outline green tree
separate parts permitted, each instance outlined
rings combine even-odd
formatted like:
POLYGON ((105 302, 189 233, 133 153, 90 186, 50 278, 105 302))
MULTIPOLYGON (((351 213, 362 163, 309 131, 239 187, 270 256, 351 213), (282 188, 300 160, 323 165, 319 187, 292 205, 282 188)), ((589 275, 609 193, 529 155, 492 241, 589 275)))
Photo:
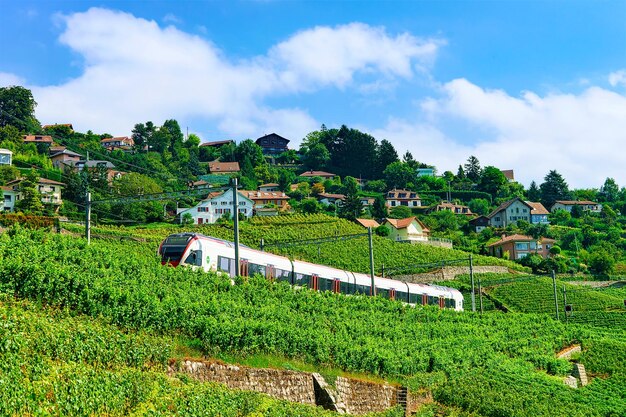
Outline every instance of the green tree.
POLYGON ((383 139, 380 144, 378 148, 377 155, 377 167, 375 175, 375 178, 382 178, 384 174, 383 173, 387 166, 394 162, 398 162, 399 160, 398 155, 393 145, 387 139, 383 139))
POLYGON ((381 196, 377 196, 374 201, 371 212, 373 218, 378 219, 382 219, 386 217, 387 217, 387 209, 385 199, 381 196))
POLYGON ((0 185, 3 185, 13 180, 17 179, 20 175, 19 169, 12 165, 0 165, 0 185))
POLYGON ((480 179, 482 171, 479 160, 474 156, 470 156, 467 161, 464 167, 465 176, 474 183, 478 183, 480 179))
POLYGON ((400 219, 405 218, 412 217, 412 212, 410 208, 405 206, 398 206, 391 208, 389 216, 391 218, 400 219))
POLYGON ((310 214, 318 213, 319 211, 319 205, 316 199, 312 198, 308 198, 308 199, 303 200, 300 206, 300 208, 303 213, 310 214))
POLYGON ((415 171, 411 168, 409 164, 397 161, 399 162, 390 163, 384 171, 384 175, 386 184, 391 188, 406 188, 408 183, 415 179, 415 171))
POLYGON ((304 155, 302 159, 305 168, 312 170, 320 170, 325 168, 330 160, 330 154, 326 146, 322 143, 317 143, 310 148, 304 155))
POLYGON ((113 187, 117 194, 124 196, 137 196, 147 194, 161 193, 163 191, 160 185, 152 178, 142 174, 131 172, 114 180, 113 187))
POLYGON ((0 87, 0 127, 4 127, 10 125, 18 129, 20 132, 31 133, 39 130, 40 124, 35 117, 35 108, 37 104, 34 99, 30 90, 20 86, 0 87))
POLYGON ((570 192, 567 184, 561 175, 556 170, 552 170, 544 177, 544 182, 540 185, 541 197, 541 201, 544 206, 549 209, 557 200, 566 200, 570 198, 570 192))
POLYGON ((132 138, 134 142, 134 146, 137 151, 143 151, 144 147, 151 144, 152 140, 152 136, 156 130, 153 122, 149 121, 144 124, 143 123, 139 123, 135 125, 132 131, 132 138))
POLYGON ((363 207, 358 194, 358 184, 355 178, 349 176, 344 179, 344 193, 345 197, 343 202, 339 209, 339 216, 350 220, 354 220, 362 215, 363 207))
POLYGON ((38 184, 39 178, 36 171, 32 170, 19 184, 18 189, 21 194, 21 199, 15 202, 15 207, 16 209, 26 214, 38 215, 42 215, 44 210, 43 204, 41 200, 42 196, 38 189, 38 184))
POLYGON ((507 178, 504 175, 498 168, 491 166, 486 166, 482 171, 480 177, 478 181, 478 190, 489 193, 494 198, 498 195, 501 190, 505 187, 508 182, 507 178))
POLYGON ((483 215, 485 215, 489 213, 489 202, 485 199, 473 199, 469 201, 468 206, 471 211, 476 214, 483 215))
POLYGON ((266 163, 263 155, 262 148, 258 145, 251 139, 246 139, 238 144, 235 151, 235 156, 236 160, 242 165, 247 161, 249 161, 253 168, 260 165, 266 163))
POLYGON ((606 178, 606 179, 598 194, 603 201, 609 202, 613 202, 617 200, 619 193, 619 186, 613 178, 606 178))
POLYGON ((528 190, 526 194, 528 200, 532 202, 538 202, 541 198, 541 192, 535 181, 533 180, 530 185, 528 190))

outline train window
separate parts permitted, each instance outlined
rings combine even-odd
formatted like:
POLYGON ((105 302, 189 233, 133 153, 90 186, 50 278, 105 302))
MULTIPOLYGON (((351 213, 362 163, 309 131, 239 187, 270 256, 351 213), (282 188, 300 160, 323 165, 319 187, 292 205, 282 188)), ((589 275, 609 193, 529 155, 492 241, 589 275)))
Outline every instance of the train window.
POLYGON ((439 305, 439 298, 435 296, 429 296, 429 305, 439 305))
POLYGON ((354 292, 354 285, 349 283, 350 282, 343 282, 343 280, 340 284, 340 292, 346 294, 353 294, 354 292))
POLYGON ((396 300, 404 302, 407 302, 407 299, 408 293, 400 291, 396 291, 396 300))
POLYGON ((256 274, 259 274, 265 277, 266 269, 265 265, 261 265, 252 263, 249 263, 248 272, 249 272, 249 276, 252 276, 256 274))
POLYGON ((275 278, 280 281, 285 281, 290 282, 290 278, 291 272, 283 269, 276 268, 275 271, 275 278))
POLYGON ((304 287, 308 287, 310 283, 311 277, 312 276, 304 274, 298 273, 296 273, 295 280, 295 285, 299 285, 304 287))
POLYGON ((385 298, 389 298, 389 291, 386 289, 380 288, 376 288, 377 294, 377 295, 381 296, 385 298))
POLYGON ((229 258, 221 256, 218 256, 218 270, 229 273, 231 277, 235 275, 235 263, 234 259, 229 258))
POLYGON ((448 308, 454 308, 455 306, 455 300, 453 299, 446 298, 445 301, 445 306, 448 308))
POLYGON ((185 260, 184 263, 186 264, 200 266, 202 265, 202 251, 200 250, 192 250, 185 260))
POLYGON ((184 246, 166 246, 164 245, 161 250, 162 262, 166 263, 169 262, 179 262, 181 258, 186 247, 184 246))
POLYGON ((333 281, 332 279, 324 278, 320 277, 318 281, 318 290, 321 291, 331 291, 333 288, 333 281))
POLYGON ((417 294, 410 294, 409 298, 409 302, 412 304, 420 304, 421 302, 421 295, 417 294))
POLYGON ((369 295, 370 293, 370 288, 369 286, 361 285, 357 285, 356 288, 356 293, 360 294, 369 295))

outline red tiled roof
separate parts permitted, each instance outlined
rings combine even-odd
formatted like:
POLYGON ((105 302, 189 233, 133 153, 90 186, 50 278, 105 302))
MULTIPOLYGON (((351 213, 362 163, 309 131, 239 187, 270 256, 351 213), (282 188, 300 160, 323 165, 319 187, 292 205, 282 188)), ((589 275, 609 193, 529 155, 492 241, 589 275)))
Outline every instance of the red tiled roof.
POLYGON ((309 170, 299 175, 302 177, 318 177, 316 176, 323 177, 333 177, 337 174, 330 173, 323 171, 317 171, 309 170))
POLYGON ((554 204, 559 203, 565 205, 596 205, 599 203, 587 200, 578 201, 568 200, 558 200, 554 202, 556 203, 554 204))
POLYGON ((50 143, 50 145, 53 141, 51 136, 47 135, 24 135, 23 137, 23 141, 26 142, 46 143, 50 143))
POLYGON ((501 170, 502 174, 509 180, 513 181, 514 179, 514 170, 501 170))
POLYGON ((386 197, 386 199, 411 200, 421 200, 419 196, 416 192, 408 190, 402 189, 394 189, 392 190, 387 192, 386 197), (404 193, 407 195, 404 197, 399 197, 398 195, 402 193, 404 193), (415 197, 410 197, 411 195, 412 193, 415 197))
POLYGON ((225 162, 213 161, 209 163, 209 171, 212 173, 231 173, 240 171, 239 162, 225 162))
POLYGON ((395 219, 387 218, 386 221, 390 223, 394 228, 398 229, 402 229, 406 228, 414 221, 416 221, 421 226, 424 231, 425 232, 429 232, 429 230, 420 220, 413 216, 413 217, 406 218, 402 219, 395 219))
POLYGON ((263 184, 258 187, 277 187, 280 185, 277 183, 266 183, 268 184, 263 184))
POLYGON ((532 207, 531 214, 532 215, 537 215, 550 214, 548 210, 539 202, 534 202, 526 201, 526 203, 532 207))
POLYGON ((363 226, 367 228, 371 227, 372 228, 376 228, 380 226, 380 225, 376 220, 370 219, 361 219, 357 218, 356 221, 363 226))
POLYGON ((319 197, 324 198, 336 199, 343 200, 345 199, 345 195, 341 194, 322 193, 321 194, 320 192, 319 197))
POLYGON ((226 144, 233 143, 235 142, 232 140, 220 140, 222 141, 218 141, 206 142, 199 145, 200 146, 204 146, 202 147, 209 146, 207 147, 224 145, 226 144))
POLYGON ((515 241, 531 242, 536 240, 533 237, 524 235, 514 234, 515 235, 508 236, 500 239, 500 240, 488 245, 488 247, 494 246, 498 246, 508 242, 515 241))
POLYGON ((240 190, 239 192, 248 198, 252 200, 289 200, 289 197, 285 193, 277 191, 273 192, 269 191, 260 191, 240 190))
MULTIPOLYGON (((55 185, 65 186, 66 184, 57 181, 51 180, 44 178, 39 178, 38 184, 42 184, 55 185)), ((7 185, 13 184, 16 185, 23 181, 24 178, 19 178, 8 182, 7 185)))

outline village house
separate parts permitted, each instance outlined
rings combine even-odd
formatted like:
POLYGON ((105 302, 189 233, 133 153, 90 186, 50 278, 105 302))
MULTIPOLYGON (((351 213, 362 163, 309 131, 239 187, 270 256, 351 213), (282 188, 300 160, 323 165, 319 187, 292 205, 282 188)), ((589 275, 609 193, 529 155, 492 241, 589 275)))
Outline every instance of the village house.
MULTIPOLYGON (((43 178, 39 178, 37 188, 41 195, 41 202, 46 206, 51 207, 55 212, 62 204, 62 190, 65 186, 65 184, 60 182, 43 178)), ((19 189, 19 185, 23 181, 23 177, 9 182, 2 189, 5 196, 3 202, 5 212, 6 211, 14 211, 15 202, 21 200, 21 193, 19 189), (10 206, 10 210, 6 208, 10 206), (11 197, 10 199, 6 197, 11 197)))
POLYGON ((213 148, 218 149, 225 145, 230 144, 234 144, 234 140, 222 140, 218 141, 206 142, 199 145, 199 147, 209 147, 213 148))
POLYGON ((12 165, 12 158, 13 152, 7 149, 0 148, 0 165, 12 165))
POLYGON ((502 173, 509 182, 514 182, 515 180, 514 174, 514 170, 501 170, 502 173))
POLYGON ((584 211, 588 211, 594 213, 600 213, 602 210, 602 205, 596 202, 584 200, 584 201, 561 200, 557 200, 550 208, 550 212, 554 212, 560 209, 565 210, 571 213, 572 209, 576 206, 580 207, 584 211))
MULTIPOLYGON (((189 214, 193 220, 193 224, 213 224, 224 215, 228 215, 231 219, 234 213, 233 204, 233 193, 232 189, 226 189, 228 190, 210 193, 204 200, 199 202, 196 206, 188 208, 177 208, 177 214, 182 224, 184 215, 189 214)), ((238 208, 237 212, 243 214, 246 218, 250 218, 253 214, 253 201, 246 197, 245 192, 238 192, 238 208)))
POLYGON ((51 136, 47 135, 23 135, 23 144, 35 144, 37 148, 38 152, 42 153, 47 152, 49 148, 53 145, 53 140, 51 136))
POLYGON ((401 189, 393 189, 386 194, 386 206, 390 209, 394 207, 400 206, 413 207, 421 207, 421 200, 417 193, 412 191, 401 189))
POLYGON ((14 205, 17 199, 19 193, 14 187, 6 186, 0 186, 0 190, 2 191, 2 196, 4 197, 0 201, 1 206, 1 210, 7 212, 14 212, 14 205))
POLYGON ((441 202, 435 206, 430 209, 430 212, 446 211, 450 211, 456 214, 461 214, 470 216, 474 216, 468 206, 460 205, 452 203, 446 202, 441 202))
POLYGON ((550 257, 550 248, 554 245, 555 240, 543 237, 538 240, 530 236, 516 234, 511 236, 503 237, 499 240, 487 246, 490 255, 501 258, 507 258, 513 260, 521 259, 530 254, 537 254, 545 258, 550 257))
POLYGON ((366 228, 370 228, 375 229, 381 225, 375 220, 373 219, 367 219, 357 218, 356 221, 361 225, 366 228))
POLYGON ((518 197, 503 203, 486 217, 490 218, 489 225, 493 227, 503 228, 508 226, 517 224, 517 221, 524 220, 531 224, 531 213, 533 207, 518 197))
POLYGON ((121 150, 126 152, 131 151, 134 144, 134 139, 127 137, 115 137, 111 138, 106 138, 101 140, 101 146, 108 150, 108 151, 121 150))
POLYGON ((532 207, 531 214, 531 224, 549 224, 548 216, 549 214, 548 210, 544 207, 542 203, 538 202, 534 202, 526 201, 526 203, 532 207))
POLYGON ((333 180, 336 176, 336 174, 331 173, 323 171, 319 171, 309 170, 311 171, 306 171, 298 176, 307 179, 318 177, 322 178, 324 180, 333 180))
POLYGON ((474 227, 476 233, 480 233, 481 232, 488 227, 489 227, 490 222, 490 218, 484 215, 481 215, 477 217, 472 219, 468 222, 470 225, 474 227))
POLYGON ((266 183, 268 184, 263 184, 258 187, 259 191, 266 192, 273 192, 280 191, 278 183, 266 183))
POLYGON ((55 168, 60 169, 65 165, 69 165, 70 162, 77 162, 82 159, 82 155, 67 149, 63 147, 63 150, 57 152, 51 155, 50 157, 52 164, 55 168))
POLYGON ((324 193, 320 193, 318 196, 319 202, 325 204, 332 204, 337 206, 341 206, 345 198, 345 195, 341 194, 324 193))
POLYGON ((271 133, 261 137, 256 140, 256 144, 260 146, 264 155, 278 155, 289 150, 287 145, 291 141, 275 133, 271 133))
POLYGON ((209 172, 212 174, 232 174, 237 173, 241 170, 238 162, 221 162, 218 160, 214 161, 209 162, 209 172))
POLYGON ((252 191, 241 190, 240 193, 241 193, 254 202, 254 206, 255 214, 258 213, 264 212, 265 215, 276 214, 280 211, 288 210, 289 206, 288 203, 289 197, 283 192, 278 191, 274 192, 252 191), (261 210, 271 208, 274 212, 267 210, 261 210))
POLYGON ((387 218, 382 225, 389 227, 390 233, 388 237, 392 240, 412 243, 419 242, 428 242, 430 231, 420 220, 415 217, 408 217, 410 218, 398 219, 387 218))

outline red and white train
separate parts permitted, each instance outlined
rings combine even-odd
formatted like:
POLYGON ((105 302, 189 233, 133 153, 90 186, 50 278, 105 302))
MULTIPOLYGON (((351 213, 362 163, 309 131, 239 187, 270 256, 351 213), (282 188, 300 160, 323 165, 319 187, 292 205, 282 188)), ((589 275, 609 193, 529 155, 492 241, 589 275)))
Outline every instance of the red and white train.
MULTIPOLYGON (((168 236, 161 244, 158 251, 164 265, 169 264, 173 266, 185 265, 202 268, 206 271, 220 271, 228 273, 232 278, 236 275, 247 276, 260 274, 270 279, 288 282, 295 286, 310 288, 317 291, 331 291, 344 294, 371 294, 371 277, 366 274, 352 272, 297 260, 253 249, 240 244, 240 265, 238 271, 235 265, 234 243, 196 233, 180 233, 168 236)), ((452 308, 458 311, 463 311, 463 296, 458 290, 442 286, 410 283, 379 277, 375 277, 376 294, 385 297, 414 305, 436 305, 442 308, 452 308)))

